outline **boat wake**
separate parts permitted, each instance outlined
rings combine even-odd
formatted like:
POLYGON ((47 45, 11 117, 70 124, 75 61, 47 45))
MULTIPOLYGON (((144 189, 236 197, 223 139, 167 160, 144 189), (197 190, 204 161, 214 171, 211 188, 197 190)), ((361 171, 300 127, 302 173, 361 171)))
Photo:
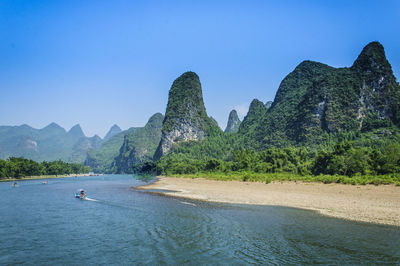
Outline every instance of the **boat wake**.
POLYGON ((196 206, 196 204, 182 201, 180 201, 180 203, 193 206, 196 206))
POLYGON ((86 197, 85 196, 85 200, 91 201, 98 202, 98 200, 86 197))

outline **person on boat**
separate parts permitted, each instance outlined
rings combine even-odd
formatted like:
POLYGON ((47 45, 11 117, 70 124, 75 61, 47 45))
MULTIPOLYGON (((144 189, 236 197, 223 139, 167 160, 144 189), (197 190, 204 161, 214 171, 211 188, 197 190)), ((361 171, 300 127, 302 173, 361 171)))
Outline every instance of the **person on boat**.
POLYGON ((82 198, 86 197, 85 192, 86 191, 82 190, 80 191, 80 195, 82 198))
POLYGON ((18 183, 17 185, 17 182, 14 182, 13 186, 16 187, 17 187, 18 183))

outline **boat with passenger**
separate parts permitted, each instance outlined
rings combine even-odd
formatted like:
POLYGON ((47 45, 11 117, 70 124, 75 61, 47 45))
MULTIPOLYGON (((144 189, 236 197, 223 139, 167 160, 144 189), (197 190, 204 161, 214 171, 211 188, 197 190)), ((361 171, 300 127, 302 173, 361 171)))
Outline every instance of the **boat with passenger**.
POLYGON ((75 194, 75 198, 84 199, 86 198, 86 194, 84 193, 87 192, 83 189, 79 189, 75 194))

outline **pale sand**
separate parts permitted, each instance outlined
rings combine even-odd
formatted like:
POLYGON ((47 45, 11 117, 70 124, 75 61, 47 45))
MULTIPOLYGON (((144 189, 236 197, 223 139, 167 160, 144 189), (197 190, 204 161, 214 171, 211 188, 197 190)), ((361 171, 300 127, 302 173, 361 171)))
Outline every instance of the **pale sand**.
POLYGON ((252 182, 228 181, 218 181, 199 178, 198 179, 166 177, 159 177, 159 180, 152 184, 134 188, 142 190, 171 190, 161 193, 166 195, 215 202, 246 204, 269 205, 276 205, 306 209, 318 211, 322 214, 345 219, 375 223, 400 226, 400 187, 393 185, 383 185, 377 186, 371 185, 359 186, 338 184, 334 184, 287 182, 274 182, 269 184, 252 182))

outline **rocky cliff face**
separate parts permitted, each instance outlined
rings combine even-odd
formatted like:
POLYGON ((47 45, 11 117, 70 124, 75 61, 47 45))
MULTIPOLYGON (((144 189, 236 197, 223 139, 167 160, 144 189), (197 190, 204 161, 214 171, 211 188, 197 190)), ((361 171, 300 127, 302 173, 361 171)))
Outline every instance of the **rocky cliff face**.
POLYGON ((225 131, 227 133, 234 133, 238 132, 241 122, 237 114, 236 110, 232 110, 229 115, 228 122, 225 131))
POLYGON ((161 140, 155 154, 154 159, 158 159, 163 155, 169 152, 174 145, 178 143, 191 140, 196 141, 203 139, 213 131, 220 130, 213 120, 208 117, 206 111, 203 100, 201 84, 198 75, 193 72, 186 72, 174 81, 169 92, 169 97, 164 121, 163 122, 161 140))
POLYGON ((366 45, 351 68, 334 68, 318 62, 304 61, 295 68, 293 72, 286 76, 280 85, 273 104, 255 128, 244 129, 240 131, 256 138, 259 147, 274 146, 280 146, 290 144, 295 145, 301 143, 321 143, 324 133, 335 133, 343 131, 366 131, 382 127, 386 127, 392 124, 399 126, 400 88, 394 76, 390 65, 386 59, 384 50, 382 45, 376 42, 366 45))
POLYGON ((120 173, 132 173, 132 168, 134 164, 148 160, 152 160, 155 152, 161 139, 161 132, 162 124, 164 117, 161 113, 156 113, 151 117, 147 123, 143 128, 139 128, 133 132, 125 135, 123 143, 120 149, 119 154, 115 159, 112 165, 113 171, 120 173))

